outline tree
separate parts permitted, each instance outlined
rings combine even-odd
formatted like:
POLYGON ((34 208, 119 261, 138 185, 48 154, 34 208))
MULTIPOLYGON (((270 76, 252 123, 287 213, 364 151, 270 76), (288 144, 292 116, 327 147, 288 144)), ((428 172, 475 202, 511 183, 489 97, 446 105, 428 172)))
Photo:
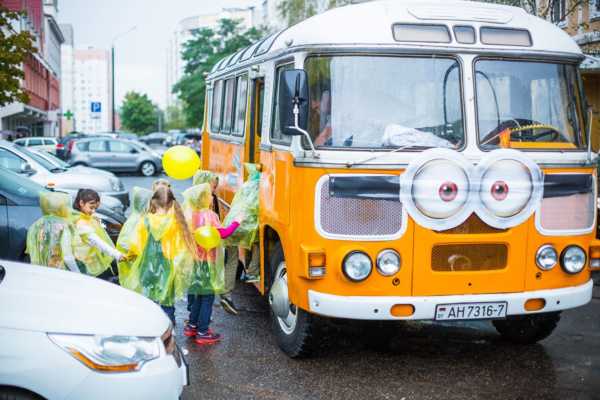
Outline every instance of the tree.
POLYGON ((508 5, 522 8, 529 13, 537 16, 543 19, 549 19, 556 23, 563 20, 575 12, 581 7, 589 5, 591 0, 478 0, 485 2, 508 5))
POLYGON ((134 91, 131 91, 126 94, 120 113, 122 124, 124 128, 138 134, 146 134, 156 130, 158 121, 157 107, 153 104, 146 94, 141 94, 134 91))
POLYGON ((0 107, 15 101, 26 103, 29 101, 29 97, 23 88, 21 81, 24 77, 24 73, 22 65, 26 58, 34 54, 37 50, 34 46, 34 38, 29 32, 25 31, 17 32, 14 27, 23 14, 20 12, 12 12, 0 5, 0 107))
POLYGON ((166 112, 166 125, 165 123, 166 130, 181 130, 186 128, 186 124, 183 113, 181 107, 176 105, 167 107, 166 112))
POLYGON ((293 25, 318 13, 329 9, 345 5, 352 3, 352 0, 282 0, 278 5, 278 9, 282 16, 286 21, 288 26, 293 25))
POLYGON ((240 25, 240 21, 228 19, 221 19, 216 29, 202 28, 194 31, 192 39, 185 43, 182 55, 185 65, 183 78, 173 86, 173 93, 177 94, 182 103, 182 110, 186 125, 190 127, 201 127, 204 116, 205 92, 205 75, 209 73, 213 67, 218 61, 259 40, 264 35, 264 30, 253 28, 243 31, 240 25))

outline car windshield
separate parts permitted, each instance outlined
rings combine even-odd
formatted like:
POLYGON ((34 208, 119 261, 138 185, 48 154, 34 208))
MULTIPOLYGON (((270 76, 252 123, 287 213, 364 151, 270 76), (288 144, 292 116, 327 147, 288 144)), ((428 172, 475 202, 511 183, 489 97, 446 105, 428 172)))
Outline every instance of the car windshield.
POLYGON ((64 170, 64 168, 58 167, 43 157, 35 153, 24 148, 21 148, 18 150, 38 163, 44 168, 48 170, 53 172, 57 172, 63 170, 64 170))
POLYGON ((541 62, 494 60, 478 60, 475 65, 479 138, 480 146, 485 149, 508 147, 524 149, 586 149, 582 113, 582 103, 576 67, 572 65, 541 62))
POLYGON ((460 71, 458 62, 452 58, 364 56, 314 56, 307 59, 305 65, 308 77, 309 91, 309 119, 308 130, 317 148, 392 149, 402 147, 414 149, 431 147, 460 148, 464 142, 464 129, 461 96, 460 71))
POLYGON ((6 169, 0 167, 0 190, 10 195, 27 198, 33 200, 37 200, 39 196, 40 192, 46 191, 47 189, 31 180, 6 169))

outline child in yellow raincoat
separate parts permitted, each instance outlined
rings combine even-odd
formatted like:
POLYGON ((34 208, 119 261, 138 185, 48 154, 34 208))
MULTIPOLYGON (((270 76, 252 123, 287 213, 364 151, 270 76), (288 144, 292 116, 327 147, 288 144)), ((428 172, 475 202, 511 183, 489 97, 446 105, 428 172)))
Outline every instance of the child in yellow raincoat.
MULTIPOLYGON (((132 191, 132 202, 131 213, 122 227, 116 246, 119 251, 125 254, 128 253, 131 245, 130 240, 136 237, 133 234, 139 222, 148 211, 149 203, 152 196, 153 192, 147 189, 139 187, 134 187, 132 191)), ((139 287, 135 286, 138 282, 132 281, 129 276, 133 261, 131 260, 123 259, 118 263, 119 277, 119 281, 120 285, 134 291, 139 291, 139 287)))
POLYGON ((71 210, 70 204, 71 198, 68 194, 53 192, 41 192, 40 197, 40 206, 43 216, 39 219, 28 229, 26 254, 29 254, 31 263, 61 269, 68 269, 74 272, 80 272, 73 254, 73 246, 78 244, 78 236, 75 231, 75 227, 70 220, 71 210))
MULTIPOLYGON (((194 337, 196 344, 214 344, 220 340, 220 335, 209 329, 215 295, 222 293, 224 286, 224 259, 223 248, 219 245, 212 248, 203 248, 200 241, 197 248, 198 255, 191 278, 188 294, 194 297, 188 324, 184 328, 184 336, 194 337)), ((202 227, 214 227, 218 232, 218 236, 222 239, 226 238, 233 234, 239 225, 240 215, 226 228, 222 228, 218 215, 210 209, 213 198, 210 184, 204 183, 187 189, 183 194, 185 199, 184 204, 185 213, 188 218, 188 223, 192 231, 202 227)))
POLYGON ((172 192, 167 186, 161 185, 154 192, 150 201, 148 213, 139 220, 132 237, 129 241, 129 249, 127 258, 135 258, 127 280, 133 280, 133 283, 125 283, 129 287, 135 287, 139 292, 160 305, 175 325, 175 300, 183 296, 188 286, 196 255, 196 248, 191 234, 187 226, 183 213, 172 192))
POLYGON ((100 204, 100 197, 98 193, 91 189, 80 189, 77 193, 76 197, 73 203, 73 218, 76 230, 81 239, 80 245, 74 247, 74 254, 80 271, 89 275, 97 277, 110 268, 113 259, 120 260, 123 258, 123 254, 116 249, 112 241, 98 219, 93 215, 100 204))

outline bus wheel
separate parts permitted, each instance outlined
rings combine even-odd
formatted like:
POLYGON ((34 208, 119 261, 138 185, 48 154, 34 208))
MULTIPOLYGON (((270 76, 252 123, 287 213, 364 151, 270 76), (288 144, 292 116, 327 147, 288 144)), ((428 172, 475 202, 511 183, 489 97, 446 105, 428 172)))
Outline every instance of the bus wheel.
POLYGON ((553 313, 543 313, 537 314, 516 316, 510 317, 504 320, 494 320, 493 324, 496 329, 505 340, 518 344, 533 344, 548 337, 557 326, 560 319, 560 313, 557 312, 553 313))
POLYGON ((281 349, 291 358, 299 358, 309 356, 313 349, 315 343, 314 336, 314 330, 316 323, 314 316, 301 309, 289 302, 287 272, 282 247, 278 244, 271 255, 270 266, 275 273, 272 278, 271 287, 268 297, 271 313, 272 327, 276 337, 277 342, 281 349))

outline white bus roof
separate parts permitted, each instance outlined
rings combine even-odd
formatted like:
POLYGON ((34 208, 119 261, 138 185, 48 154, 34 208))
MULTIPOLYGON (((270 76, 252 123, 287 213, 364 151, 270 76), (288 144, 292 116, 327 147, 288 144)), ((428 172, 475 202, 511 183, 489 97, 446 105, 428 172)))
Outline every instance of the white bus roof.
MULTIPOLYGON (((436 0, 382 0, 335 8, 305 20, 281 32, 273 34, 261 42, 260 51, 256 51, 256 46, 251 58, 246 52, 237 63, 231 63, 229 67, 246 62, 252 58, 268 57, 271 53, 296 47, 321 46, 365 47, 378 46, 405 48, 414 48, 443 47, 458 51, 464 49, 489 52, 490 50, 563 54, 582 57, 581 50, 573 39, 561 29, 551 23, 527 13, 522 8, 472 1, 436 0), (478 34, 475 44, 460 44, 453 37, 450 43, 414 42, 409 43, 394 40, 393 24, 445 24, 451 31, 453 26, 472 26, 478 34), (532 42, 532 46, 496 45, 486 45, 481 43, 479 35, 481 27, 508 28, 528 31, 532 42), (265 43, 269 43, 269 48, 264 48, 265 43)), ((224 62, 212 71, 212 73, 227 69, 224 62)))

